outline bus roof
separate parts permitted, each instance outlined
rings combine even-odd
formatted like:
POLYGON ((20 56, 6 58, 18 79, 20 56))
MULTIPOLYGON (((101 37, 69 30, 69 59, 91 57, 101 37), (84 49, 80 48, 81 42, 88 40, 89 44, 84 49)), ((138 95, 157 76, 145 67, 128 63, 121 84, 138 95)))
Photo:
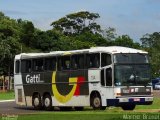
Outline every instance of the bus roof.
POLYGON ((149 52, 144 52, 146 51, 131 48, 118 46, 110 46, 108 47, 93 47, 89 49, 76 50, 66 51, 54 51, 47 53, 22 53, 18 55, 15 56, 15 59, 19 59, 32 58, 51 56, 64 55, 74 54, 83 53, 89 53, 100 52, 104 52, 112 54, 121 53, 141 53, 146 54, 149 52))

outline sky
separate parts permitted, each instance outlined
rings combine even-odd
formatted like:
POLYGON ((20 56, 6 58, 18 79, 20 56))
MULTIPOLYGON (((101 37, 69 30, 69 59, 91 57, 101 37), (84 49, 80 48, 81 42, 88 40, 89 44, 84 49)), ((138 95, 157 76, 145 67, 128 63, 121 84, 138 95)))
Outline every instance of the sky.
POLYGON ((101 25, 103 29, 110 27, 112 27, 116 29, 116 33, 119 35, 129 35, 134 41, 139 42, 140 42, 140 38, 147 33, 160 32, 160 0, 0 0, 0 11, 1 11, 7 16, 14 19, 18 19, 20 18, 24 20, 28 20, 33 22, 35 27, 36 27, 42 30, 48 30, 52 28, 50 25, 52 22, 61 18, 68 14, 77 12, 82 11, 87 11, 95 13, 99 13, 100 17, 96 22, 100 24, 101 25))

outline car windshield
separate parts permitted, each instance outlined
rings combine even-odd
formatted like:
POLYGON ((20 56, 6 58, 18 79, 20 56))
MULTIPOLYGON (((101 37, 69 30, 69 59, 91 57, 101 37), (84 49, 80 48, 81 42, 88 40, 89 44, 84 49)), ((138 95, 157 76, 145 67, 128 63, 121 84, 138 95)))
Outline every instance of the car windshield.
POLYGON ((126 63, 124 64, 129 63, 149 63, 148 56, 147 54, 135 53, 117 53, 119 54, 115 54, 114 57, 114 63, 126 63))
POLYGON ((129 65, 115 65, 114 71, 115 77, 115 78, 114 82, 116 86, 134 86, 144 85, 146 86, 147 84, 148 86, 151 81, 150 71, 150 67, 149 64, 141 65, 137 65, 129 64, 131 65, 127 64, 129 65))

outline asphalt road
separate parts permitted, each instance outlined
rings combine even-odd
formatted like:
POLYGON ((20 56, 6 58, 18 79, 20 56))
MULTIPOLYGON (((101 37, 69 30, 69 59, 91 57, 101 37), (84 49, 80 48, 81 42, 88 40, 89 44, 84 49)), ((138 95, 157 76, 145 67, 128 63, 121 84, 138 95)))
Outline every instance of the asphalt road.
POLYGON ((12 114, 16 115, 23 114, 33 114, 39 112, 43 112, 41 110, 37 111, 39 110, 34 110, 33 107, 24 107, 26 106, 22 107, 15 104, 15 101, 10 101, 12 102, 0 102, 0 116, 5 114, 9 115, 12 114))

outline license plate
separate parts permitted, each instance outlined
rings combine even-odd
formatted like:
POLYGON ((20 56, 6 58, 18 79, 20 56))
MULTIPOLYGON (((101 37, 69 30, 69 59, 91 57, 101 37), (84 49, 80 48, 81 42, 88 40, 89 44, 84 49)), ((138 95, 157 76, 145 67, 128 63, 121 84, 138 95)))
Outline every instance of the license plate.
POLYGON ((139 99, 141 98, 134 98, 134 102, 135 100, 136 102, 141 100, 139 99))

